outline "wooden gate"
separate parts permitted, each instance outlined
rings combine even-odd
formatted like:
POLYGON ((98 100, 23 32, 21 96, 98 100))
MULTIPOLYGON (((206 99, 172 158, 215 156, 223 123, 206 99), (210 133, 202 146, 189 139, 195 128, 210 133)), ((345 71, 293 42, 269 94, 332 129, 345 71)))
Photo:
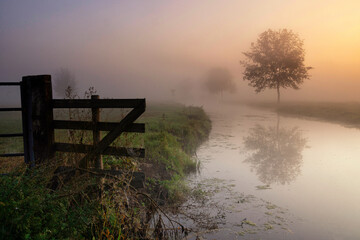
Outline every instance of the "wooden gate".
POLYGON ((95 160, 96 168, 102 168, 102 163, 100 155, 110 155, 134 157, 138 157, 143 158, 145 155, 145 150, 141 148, 118 148, 109 146, 122 132, 136 132, 141 133, 145 132, 145 125, 140 123, 133 123, 145 110, 145 99, 99 99, 97 95, 93 95, 92 99, 72 100, 53 100, 53 108, 91 108, 92 112, 92 122, 80 121, 71 121, 57 120, 53 121, 53 125, 54 129, 69 129, 92 130, 93 134, 93 145, 58 143, 54 143, 54 151, 70 152, 87 153, 85 157, 80 161, 80 165, 85 168, 88 166, 89 161, 95 160), (99 122, 99 108, 133 108, 119 123, 99 122), (100 131, 110 131, 101 141, 100 139, 100 131))
POLYGON ((32 139, 28 134, 28 128, 27 103, 29 99, 26 98, 26 91, 23 82, 0 82, 0 86, 20 86, 21 103, 21 107, 15 108, 0 108, 0 112, 11 112, 18 111, 22 112, 22 133, 10 133, 0 134, 0 138, 23 137, 23 146, 24 152, 20 153, 8 153, 0 154, 0 157, 16 157, 23 156, 26 163, 30 166, 34 166, 34 157, 32 149, 32 143, 33 143, 32 139))
MULTIPOLYGON (((51 75, 39 75, 37 76, 27 76, 23 78, 21 83, 0 83, 0 85, 21 85, 21 99, 22 107, 14 109, 6 108, 0 109, 0 111, 22 111, 23 125, 23 133, 9 134, 2 134, 1 137, 24 136, 24 153, 18 153, 17 156, 25 155, 25 162, 31 166, 52 159, 56 151, 86 153, 80 162, 83 167, 87 167, 90 160, 95 160, 96 168, 102 169, 101 155, 109 155, 139 157, 142 158, 145 156, 145 150, 141 148, 118 148, 109 146, 114 140, 124 132, 136 132, 141 133, 145 132, 145 125, 140 123, 133 123, 145 111, 146 105, 145 99, 101 99, 97 96, 94 96, 90 99, 52 99, 52 92, 51 75), (93 145, 58 143, 55 142, 54 129, 68 129, 91 130, 93 134, 93 145), (92 121, 70 121, 54 120, 53 115, 53 109, 60 109, 63 108, 91 108, 92 114, 92 121), (99 108, 131 108, 132 110, 119 122, 99 122, 99 108), (103 139, 100 139, 100 131, 110 131, 103 139)), ((9 154, 3 156, 10 156, 9 154)))

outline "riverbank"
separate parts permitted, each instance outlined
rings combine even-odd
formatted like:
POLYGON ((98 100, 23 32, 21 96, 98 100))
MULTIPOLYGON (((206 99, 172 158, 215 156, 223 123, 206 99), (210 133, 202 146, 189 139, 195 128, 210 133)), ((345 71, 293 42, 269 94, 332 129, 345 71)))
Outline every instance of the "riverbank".
MULTIPOLYGON (((360 192, 353 190, 360 188, 360 181, 357 170, 360 156, 359 140, 360 130, 353 128, 346 128, 338 124, 331 124, 326 122, 278 115, 272 111, 236 104, 223 106, 209 113, 212 120, 212 130, 209 140, 198 149, 197 155, 202 164, 201 173, 188 179, 194 187, 194 193, 190 201, 183 204, 184 216, 197 221, 184 221, 186 226, 194 229, 187 239, 356 239, 360 239, 359 225, 360 217, 352 213, 359 211, 360 192)), ((181 214, 178 219, 183 219, 181 214)))
POLYGON ((211 121, 202 108, 191 106, 186 107, 180 104, 174 105, 159 104, 150 106, 144 117, 147 131, 145 135, 145 148, 147 152, 145 161, 140 164, 140 169, 146 172, 149 186, 155 183, 155 187, 160 187, 162 192, 159 201, 166 201, 169 203, 185 200, 187 188, 183 181, 186 174, 197 171, 198 163, 194 156, 197 149, 209 136, 211 129, 211 121))
MULTIPOLYGON (((48 187, 54 171, 64 161, 74 160, 72 154, 56 156, 62 160, 57 163, 39 167, 33 171, 25 171, 22 163, 18 159, 19 165, 11 164, 12 175, 0 177, 0 220, 3 224, 0 229, 0 239, 93 239, 151 239, 158 235, 167 236, 166 227, 164 221, 152 216, 158 216, 161 211, 159 206, 169 202, 173 203, 185 198, 186 186, 183 181, 186 174, 196 170, 197 162, 193 155, 200 144, 207 139, 211 129, 211 122, 201 107, 188 107, 178 104, 153 104, 149 103, 145 114, 138 122, 146 122, 146 134, 128 133, 123 135, 114 145, 121 146, 146 147, 146 159, 117 158, 109 157, 103 157, 105 168, 117 168, 127 173, 123 177, 114 179, 105 179, 92 173, 76 175, 59 189, 54 190, 48 187), (141 190, 134 189, 130 185, 133 171, 145 171, 146 179, 145 188, 141 190), (103 181, 103 190, 99 199, 99 181, 103 181)), ((19 121, 1 121, 2 132, 19 121)), ((108 112, 108 119, 115 119, 125 112, 108 112)), ((8 150, 10 143, 0 142, 1 151, 8 150)), ((180 228, 175 228, 172 234, 185 234, 180 228)), ((86 134, 78 134, 83 142, 88 138, 86 134)), ((60 132, 57 137, 62 138, 66 136, 65 132, 60 132)), ((22 145, 15 141, 16 149, 22 145)), ((1 165, 3 172, 7 166, 1 165)))
POLYGON ((250 103, 247 105, 254 107, 272 110, 284 115, 295 117, 311 118, 316 120, 327 121, 340 124, 344 126, 349 127, 360 128, 360 103, 352 102, 285 102, 278 105, 275 103, 267 103, 264 102, 260 103, 250 103))

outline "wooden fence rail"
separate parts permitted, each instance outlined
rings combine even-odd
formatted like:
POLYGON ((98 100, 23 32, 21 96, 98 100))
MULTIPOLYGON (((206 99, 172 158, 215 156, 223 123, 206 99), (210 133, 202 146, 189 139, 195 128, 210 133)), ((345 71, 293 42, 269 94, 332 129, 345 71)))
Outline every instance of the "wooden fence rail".
MULTIPOLYGON (((95 160, 97 168, 102 168, 101 155, 109 155, 144 158, 145 154, 145 150, 140 148, 122 148, 110 147, 110 145, 122 132, 145 133, 145 124, 133 122, 145 111, 145 99, 100 99, 96 94, 89 99, 52 99, 52 92, 51 75, 40 75, 36 76, 27 76, 23 77, 22 82, 0 82, 0 86, 21 86, 21 108, 0 108, 0 111, 22 111, 23 133, 10 133, 0 134, 0 138, 11 137, 23 137, 24 141, 25 161, 33 166, 36 164, 53 158, 56 151, 67 152, 87 153, 81 162, 88 166, 89 161, 95 160), (55 142, 55 129, 85 130, 92 131, 93 135, 93 145, 86 145, 62 143, 55 142), (54 120, 53 115, 53 109, 62 109, 64 108, 87 108, 91 109, 92 115, 91 121, 82 121, 54 120), (130 108, 132 109, 120 122, 100 122, 100 108, 130 108), (109 132, 101 139, 101 132, 109 132)), ((15 154, 3 154, 3 156, 12 156, 15 154)), ((21 155, 19 152, 14 155, 21 155)))
POLYGON ((97 168, 102 169, 103 164, 102 162, 101 155, 109 155, 144 158, 145 154, 145 149, 129 148, 131 149, 110 147, 109 145, 123 132, 136 132, 141 133, 145 132, 145 124, 135 123, 134 122, 145 110, 145 99, 99 99, 99 96, 95 95, 90 99, 72 100, 60 99, 52 100, 52 105, 53 109, 60 108, 91 108, 92 116, 92 121, 52 120, 52 129, 90 130, 93 134, 93 146, 89 145, 76 144, 56 143, 53 144, 53 150, 56 151, 69 152, 86 153, 86 155, 80 162, 80 167, 87 168, 89 167, 90 162, 94 162, 97 168), (100 118, 99 108, 134 108, 118 123, 112 122, 99 122, 100 118), (101 131, 108 131, 107 135, 101 140, 101 131))
POLYGON ((144 103, 145 99, 54 99, 52 102, 53 108, 134 108, 144 103))
MULTIPOLYGON (((37 76, 27 76, 23 77, 22 82, 0 82, 0 86, 20 86, 21 98, 21 108, 0 108, 0 112, 7 111, 22 111, 22 123, 23 133, 12 133, 0 134, 0 138, 11 137, 23 137, 24 141, 24 153, 14 153, 0 154, 2 157, 24 156, 25 162, 32 166, 39 163, 53 159, 56 151, 63 152, 85 153, 78 166, 83 169, 89 168, 89 162, 95 162, 95 169, 105 174, 122 174, 121 171, 103 170, 103 165, 101 155, 108 155, 139 158, 145 158, 145 149, 141 148, 134 148, 114 147, 109 145, 123 132, 145 133, 145 124, 133 122, 145 111, 146 105, 145 99, 99 99, 99 96, 94 95, 89 99, 52 99, 52 92, 51 75, 39 75, 37 76), (55 142, 55 129, 87 130, 92 131, 93 137, 93 145, 75 144, 55 142), (53 110, 59 108, 90 108, 92 113, 92 117, 91 121, 78 121, 54 120, 53 114, 53 110), (128 108, 132 109, 120 122, 100 122, 100 108, 128 108), (101 136, 101 131, 108 132, 102 139, 101 136)), ((135 180, 142 183, 144 178, 144 173, 134 173, 135 180)))
POLYGON ((0 108, 0 112, 7 111, 5 112, 12 111, 22 111, 22 108, 0 108))
MULTIPOLYGON (((22 133, 2 133, 4 134, 0 134, 0 138, 7 138, 18 137, 22 137, 25 135, 22 133)), ((25 153, 2 153, 1 155, 0 153, 0 157, 13 157, 26 156, 25 153)), ((21 84, 21 82, 0 82, 0 86, 20 86, 21 84)), ((0 112, 5 112, 22 111, 23 108, 15 108, 11 107, 13 108, 0 108, 0 112)), ((26 139, 23 138, 24 151, 26 152, 26 139)), ((26 161, 27 161, 26 157, 25 160, 26 161)))
MULTIPOLYGON (((77 121, 59 120, 55 120, 54 119, 53 124, 54 129, 62 129, 83 130, 92 130, 93 128, 93 123, 88 121, 77 121)), ((116 127, 119 123, 113 122, 97 122, 97 127, 99 131, 110 131, 116 127)), ((145 124, 139 123, 132 123, 125 131, 125 132, 129 132, 144 133, 145 131, 145 124)))
POLYGON ((23 133, 15 133, 13 134, 0 134, 0 138, 15 137, 22 137, 23 135, 23 133))
POLYGON ((20 86, 21 83, 19 82, 0 82, 0 86, 20 86))

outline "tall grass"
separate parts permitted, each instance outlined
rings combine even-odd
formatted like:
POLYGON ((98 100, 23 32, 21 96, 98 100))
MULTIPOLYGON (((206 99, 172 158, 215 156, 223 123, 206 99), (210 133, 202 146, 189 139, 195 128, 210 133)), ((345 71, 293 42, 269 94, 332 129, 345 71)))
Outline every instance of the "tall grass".
MULTIPOLYGON (((113 144, 120 146, 145 147, 146 151, 146 159, 104 157, 104 167, 109 168, 116 167, 125 172, 130 172, 139 170, 146 171, 143 166, 150 165, 152 170, 149 169, 147 187, 143 192, 139 192, 130 186, 131 174, 115 179, 107 179, 103 180, 102 196, 99 196, 99 177, 89 172, 85 174, 76 173, 70 180, 62 179, 61 187, 52 188, 53 174, 57 166, 71 162, 73 157, 70 153, 57 155, 57 162, 45 164, 29 171, 23 168, 13 169, 11 174, 0 177, 0 239, 149 239, 156 238, 155 233, 166 235, 155 221, 160 222, 161 218, 155 219, 156 203, 145 195, 159 196, 159 190, 164 191, 165 201, 174 201, 181 198, 186 188, 182 180, 186 173, 195 170, 196 163, 192 156, 196 149, 208 136, 211 126, 210 120, 201 108, 178 105, 150 105, 141 121, 146 123, 146 134, 128 133, 124 134, 113 144)), ((88 133, 64 132, 57 135, 59 141, 67 138, 73 137, 72 141, 84 140, 88 133)), ((109 120, 118 119, 124 112, 112 111, 109 120)), ((0 149, 7 150, 7 145, 0 145, 0 149)))

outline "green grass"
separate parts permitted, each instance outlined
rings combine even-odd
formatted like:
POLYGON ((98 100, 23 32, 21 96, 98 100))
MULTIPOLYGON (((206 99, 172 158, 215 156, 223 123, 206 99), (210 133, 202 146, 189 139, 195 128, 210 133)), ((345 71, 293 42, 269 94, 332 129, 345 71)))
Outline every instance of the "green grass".
MULTIPOLYGON (((130 147, 145 147, 146 151, 146 158, 142 161, 163 165, 170 175, 178 174, 182 176, 190 171, 195 170, 196 164, 192 156, 200 144, 207 139, 211 129, 211 123, 208 117, 202 108, 190 106, 189 107, 179 104, 153 104, 149 103, 147 107, 146 111, 137 122, 145 123, 146 129, 145 134, 129 133, 125 133, 112 145, 130 147)), ((126 113, 122 111, 113 111, 110 113, 102 113, 108 121, 118 121, 126 113)))
MULTIPOLYGON (((56 166, 41 166, 33 171, 26 171, 22 168, 13 167, 13 174, 0 177, 0 239, 142 239, 142 221, 148 210, 139 210, 147 207, 146 203, 128 190, 120 183, 108 182, 106 186, 112 186, 112 191, 105 190, 100 203, 97 199, 93 199, 88 191, 98 185, 94 178, 86 178, 82 175, 78 176, 60 190, 53 191, 47 187, 56 166)), ((149 104, 145 113, 138 122, 144 122, 146 126, 146 134, 130 133, 123 133, 113 145, 131 147, 146 147, 146 159, 104 157, 104 164, 106 168, 117 166, 123 169, 141 170, 141 165, 150 164, 155 174, 146 173, 148 179, 146 191, 154 196, 159 195, 155 191, 166 191, 166 201, 171 202, 184 198, 188 188, 183 180, 187 173, 196 170, 196 163, 192 156, 200 144, 207 139, 211 128, 211 122, 201 107, 187 107, 177 104, 149 104)), ((0 130, 4 133, 16 132, 21 129, 20 116, 11 115, 0 118, 0 130)), ((104 111, 103 115, 106 121, 119 121, 126 112, 120 111, 104 111)), ((0 151, 8 152, 22 146, 21 139, 14 142, 0 142, 0 151)), ((82 138, 83 143, 91 144, 91 132, 77 131, 73 140, 78 140, 82 138)), ((69 131, 56 131, 56 141, 67 142, 69 131)), ((0 159, 0 168, 4 169, 3 159, 0 159)), ((62 160, 65 155, 57 155, 62 160)), ((67 158, 75 156, 68 153, 67 158)))
POLYGON ((144 144, 146 151, 146 157, 144 161, 152 163, 156 170, 156 174, 148 174, 151 178, 154 177, 156 182, 162 186, 166 192, 168 202, 175 202, 178 200, 184 199, 188 190, 182 180, 185 175, 190 172, 195 171, 197 166, 195 161, 193 155, 202 142, 207 139, 211 129, 211 123, 208 117, 202 108, 192 106, 188 107, 178 104, 174 105, 162 104, 150 105, 141 120, 146 123, 146 132, 144 138, 144 144))
MULTIPOLYGON (((0 112, 0 134, 18 133, 22 133, 22 131, 21 114, 18 112, 0 112)), ((13 138, 0 138, 0 153, 10 153, 23 152, 23 148, 22 137, 15 137, 13 138)))
MULTIPOLYGON (((190 106, 189 107, 179 104, 172 104, 150 103, 147 107, 146 112, 136 121, 145 123, 146 127, 146 134, 132 133, 124 133, 111 145, 121 147, 145 147, 146 151, 146 162, 163 165, 168 173, 167 175, 178 175, 183 176, 188 172, 195 170, 196 164, 192 156, 195 152, 197 148, 208 136, 211 129, 211 123, 208 117, 202 108, 190 106)), ((72 138, 70 139, 68 130, 55 130, 55 141, 60 142, 92 144, 92 135, 91 131, 72 131, 72 138)), ((3 114, 0 121, 0 133, 9 133, 22 132, 21 125, 21 116, 19 113, 3 114)), ((21 136, 16 138, 0 138, 0 153, 23 152, 22 140, 21 136)), ((114 109, 101 111, 102 121, 107 121, 116 122, 121 120, 128 111, 114 109)), ((112 157, 104 156, 105 167, 109 168, 115 164, 121 166, 124 161, 128 161, 128 159, 119 159, 112 157)), ((90 115, 89 111, 80 110, 73 111, 72 118, 83 120, 90 120, 90 115)), ((56 119, 68 119, 69 111, 55 111, 54 115, 56 119)), ((58 156, 64 159, 64 154, 58 156)), ((108 133, 102 132, 103 137, 108 133)), ((161 180, 170 180, 168 177, 161 180)))
MULTIPOLYGON (((173 158, 183 161, 185 168, 188 161, 186 156, 191 157, 195 152, 198 146, 208 137, 211 127, 211 123, 208 117, 205 113, 202 108, 194 107, 186 107, 179 105, 177 105, 170 111, 165 112, 165 108, 162 115, 145 116, 144 120, 146 124, 145 147, 148 152, 147 158, 148 157, 156 161, 167 163, 173 158), (159 151, 154 146, 158 146, 164 150, 159 153, 166 153, 158 155, 159 151), (174 151, 173 157, 170 151, 177 149, 182 151, 174 151)), ((153 112, 151 108, 149 110, 149 115, 153 112)))
POLYGON ((71 206, 71 201, 65 198, 58 198, 58 194, 52 194, 46 187, 45 183, 49 174, 42 172, 34 172, 16 176, 1 176, 0 181, 1 192, 0 195, 0 222, 2 223, 0 227, 0 239, 77 239, 82 238, 82 234, 86 233, 88 225, 90 225, 92 216, 96 206, 92 206, 90 202, 84 202, 84 204, 76 206, 71 206))
POLYGON ((293 116, 298 117, 303 117, 326 121, 337 123, 341 124, 348 127, 353 127, 360 128, 360 103, 352 102, 286 102, 278 105, 273 103, 261 103, 249 104, 252 106, 264 108, 273 110, 277 111, 281 114, 293 116))

